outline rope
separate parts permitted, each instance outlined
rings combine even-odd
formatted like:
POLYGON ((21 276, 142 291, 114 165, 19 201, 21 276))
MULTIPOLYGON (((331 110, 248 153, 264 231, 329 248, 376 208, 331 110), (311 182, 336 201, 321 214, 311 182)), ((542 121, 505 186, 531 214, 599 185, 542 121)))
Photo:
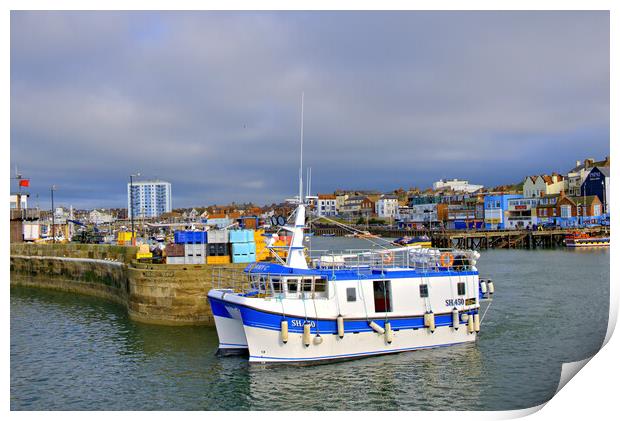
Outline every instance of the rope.
MULTIPOLYGON (((319 335, 320 335, 319 329, 319 325, 318 314, 316 306, 316 300, 313 294, 313 296, 312 300, 315 312, 316 326, 316 334, 319 335)), ((315 289, 316 287, 316 282, 315 284, 315 289)), ((314 295, 314 292, 313 293, 314 295)))
POLYGON ((482 316, 480 321, 481 325, 483 321, 486 314, 490 308, 492 304, 493 300, 491 299, 489 304, 485 310, 485 311, 482 316))
MULTIPOLYGON (((333 278, 334 295, 336 300, 338 310, 338 314, 340 315, 342 314, 341 311, 339 303, 339 299, 337 289, 337 284, 335 280, 335 275, 333 278)), ((329 280, 326 279, 326 284, 328 284, 329 280)), ((326 286, 327 288, 327 285, 326 286)))
POLYGON ((364 304, 364 308, 366 317, 366 320, 369 321, 369 319, 366 302, 365 297, 363 290, 363 289, 361 286, 361 279, 358 279, 358 287, 360 291, 360 294, 362 298, 364 304))
MULTIPOLYGON (((366 234, 366 232, 362 231, 341 223, 324 216, 319 216, 311 221, 315 221, 318 219, 324 219, 335 224, 340 227, 353 233, 362 234, 366 234)), ((362 238, 362 239, 366 240, 379 247, 384 249, 388 249, 391 247, 386 247, 380 244, 373 241, 369 238, 362 238)), ((387 243, 392 247, 393 247, 392 241, 386 240, 380 237, 378 237, 375 239, 383 241, 387 243)))
POLYGON ((385 316, 384 323, 387 323, 388 319, 387 314, 388 310, 387 305, 387 281, 385 280, 383 280, 383 284, 384 302, 384 308, 385 316))
POLYGON ((303 277, 299 283, 299 284, 301 291, 298 292, 301 294, 303 306, 304 308, 304 315, 305 321, 307 324, 308 319, 307 315, 305 299, 305 295, 303 289, 304 282, 303 279, 303 277))

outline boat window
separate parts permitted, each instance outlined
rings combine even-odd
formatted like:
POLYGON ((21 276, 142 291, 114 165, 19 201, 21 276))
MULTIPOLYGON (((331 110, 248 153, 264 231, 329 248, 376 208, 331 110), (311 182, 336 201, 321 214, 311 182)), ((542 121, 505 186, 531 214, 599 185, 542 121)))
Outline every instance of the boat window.
POLYGON ((298 290, 297 279, 288 279, 287 282, 287 288, 289 293, 296 293, 298 290))
POLYGON ((271 282, 273 288, 273 292, 276 293, 281 293, 282 291, 282 283, 280 279, 278 278, 273 278, 272 277, 271 282))
POLYGON ((312 287, 313 279, 311 278, 306 278, 302 279, 302 286, 301 290, 304 292, 310 292, 312 291, 312 287))
POLYGON ((315 284, 314 291, 318 293, 321 293, 326 291, 326 279, 322 278, 317 278, 319 279, 315 279, 315 284))
POLYGON ((350 302, 355 302, 356 300, 356 288, 352 287, 354 288, 348 288, 346 289, 347 297, 347 301, 350 302))
POLYGON ((465 295, 465 284, 464 282, 460 282, 457 284, 458 294, 459 295, 465 295))
POLYGON ((380 281, 374 281, 373 284, 374 298, 375 312, 392 312, 391 299, 391 281, 382 280, 380 281))
POLYGON ((425 284, 421 284, 419 288, 420 290, 420 297, 425 298, 429 296, 428 293, 428 286, 425 284))

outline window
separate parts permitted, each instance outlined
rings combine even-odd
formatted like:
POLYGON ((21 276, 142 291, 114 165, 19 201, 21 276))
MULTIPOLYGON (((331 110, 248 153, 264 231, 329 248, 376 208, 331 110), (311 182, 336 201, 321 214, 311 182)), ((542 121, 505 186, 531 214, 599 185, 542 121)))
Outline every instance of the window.
POLYGON ((597 204, 593 206, 593 216, 600 216, 601 214, 601 205, 597 204))
POLYGON ((280 280, 281 279, 273 278, 272 277, 271 282, 274 293, 281 293, 282 291, 282 284, 280 280))
POLYGON ((566 218, 571 217, 571 206, 569 205, 562 205, 561 208, 561 217, 566 218))
POLYGON ((425 284, 421 284, 420 287, 420 297, 425 298, 429 296, 428 293, 428 286, 425 284))
POLYGON ((297 286, 297 279, 289 279, 288 281, 287 279, 287 284, 288 292, 291 293, 295 293, 298 291, 297 286))
POLYGON ((355 302, 356 300, 356 288, 348 288, 346 289, 347 297, 347 302, 355 302))
POLYGON ((457 289, 458 295, 465 295, 465 283, 463 282, 459 282, 457 285, 457 289))
POLYGON ((313 282, 312 278, 306 278, 302 280, 302 291, 305 292, 311 292, 312 290, 312 282, 313 282))
POLYGON ((373 285, 375 312, 392 312, 391 299, 391 281, 382 281, 374 281, 373 285))

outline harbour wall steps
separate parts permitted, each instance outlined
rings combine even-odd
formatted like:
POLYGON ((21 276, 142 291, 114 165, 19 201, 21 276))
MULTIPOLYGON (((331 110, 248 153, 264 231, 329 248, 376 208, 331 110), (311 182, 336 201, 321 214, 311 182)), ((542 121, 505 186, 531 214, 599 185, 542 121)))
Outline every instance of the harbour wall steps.
POLYGON ((53 244, 11 244, 10 270, 10 284, 15 285, 45 288, 95 296, 116 302, 126 307, 130 318, 143 323, 166 325, 214 325, 213 317, 206 295, 213 285, 213 272, 223 267, 241 270, 247 265, 243 264, 217 265, 165 265, 136 263, 132 259, 137 252, 137 247, 77 244, 53 244))

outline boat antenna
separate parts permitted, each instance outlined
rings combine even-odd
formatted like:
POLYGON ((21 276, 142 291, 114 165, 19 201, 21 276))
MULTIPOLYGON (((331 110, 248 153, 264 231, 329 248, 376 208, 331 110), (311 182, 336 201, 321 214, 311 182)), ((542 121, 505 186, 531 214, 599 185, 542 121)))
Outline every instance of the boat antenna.
POLYGON ((299 179, 299 199, 300 203, 304 203, 303 196, 303 147, 304 125, 304 93, 302 90, 301 103, 301 131, 300 136, 301 140, 300 145, 300 158, 299 179))

